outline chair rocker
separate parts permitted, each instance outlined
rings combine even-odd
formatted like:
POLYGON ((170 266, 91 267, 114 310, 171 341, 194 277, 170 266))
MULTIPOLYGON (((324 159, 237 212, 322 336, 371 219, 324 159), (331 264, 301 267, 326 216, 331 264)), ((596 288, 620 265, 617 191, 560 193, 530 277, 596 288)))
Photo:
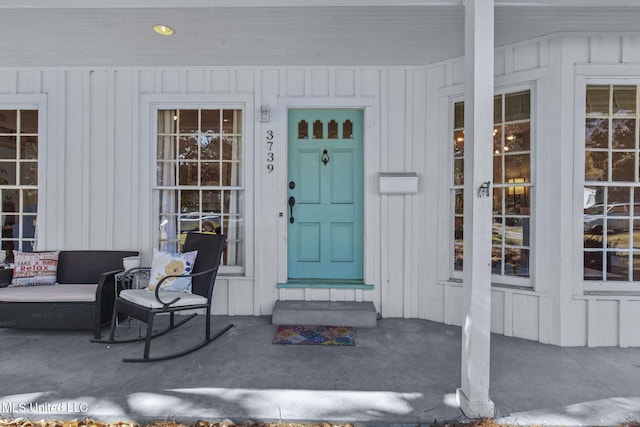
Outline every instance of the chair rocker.
MULTIPOLYGON (((158 283, 154 292, 144 289, 122 289, 115 301, 110 331, 109 340, 91 340, 96 343, 117 344, 145 341, 143 358, 125 358, 122 362, 148 362, 166 360, 183 356, 199 349, 214 341, 232 328, 234 324, 229 324, 213 335, 211 333, 211 308, 214 286, 226 239, 225 235, 218 235, 192 232, 187 235, 183 248, 183 253, 198 250, 192 273, 187 275, 169 275, 162 278, 158 283), (176 323, 174 315, 183 311, 206 309, 205 336, 203 341, 182 351, 157 357, 149 357, 151 340, 175 329, 197 316, 198 313, 193 313, 176 323), (146 323, 146 335, 141 338, 115 340, 116 320, 123 316, 132 318, 146 323), (163 291, 162 284, 168 279, 174 277, 192 277, 192 293, 163 291), (154 317, 159 314, 166 314, 170 315, 168 328, 153 333, 154 317)), ((146 270, 150 268, 146 267, 129 270, 126 274, 139 270, 146 270)))

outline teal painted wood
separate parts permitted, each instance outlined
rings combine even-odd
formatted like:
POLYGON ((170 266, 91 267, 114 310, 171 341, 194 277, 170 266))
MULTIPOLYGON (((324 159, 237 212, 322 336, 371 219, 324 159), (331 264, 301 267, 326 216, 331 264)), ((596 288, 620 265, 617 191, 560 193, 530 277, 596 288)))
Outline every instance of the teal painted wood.
POLYGON ((294 197, 296 201, 292 211, 294 222, 288 224, 288 279, 321 279, 361 280, 363 276, 363 226, 364 222, 363 199, 363 111, 343 109, 291 109, 288 116, 288 182, 294 182, 296 187, 288 189, 288 197, 294 197))

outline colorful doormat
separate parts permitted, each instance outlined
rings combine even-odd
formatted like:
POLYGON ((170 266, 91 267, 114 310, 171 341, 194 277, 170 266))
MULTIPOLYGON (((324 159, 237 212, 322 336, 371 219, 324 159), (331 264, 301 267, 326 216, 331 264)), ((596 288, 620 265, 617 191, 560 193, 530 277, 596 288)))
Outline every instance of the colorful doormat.
POLYGON ((273 344, 312 345, 355 346, 355 330, 351 327, 329 326, 308 326, 286 325, 280 325, 273 339, 273 344))

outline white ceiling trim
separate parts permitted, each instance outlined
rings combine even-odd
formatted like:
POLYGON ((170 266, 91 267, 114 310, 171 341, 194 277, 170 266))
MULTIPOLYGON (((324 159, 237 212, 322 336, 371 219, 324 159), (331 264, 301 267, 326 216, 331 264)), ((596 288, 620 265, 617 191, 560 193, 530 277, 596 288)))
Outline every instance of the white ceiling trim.
MULTIPOLYGON (((227 7, 294 7, 385 6, 461 6, 464 0, 178 0, 57 0, 53 2, 49 0, 0 0, 0 9, 21 9, 32 8, 55 9, 73 8, 82 9, 103 8, 107 9, 122 8, 204 8, 227 7)), ((639 7, 639 0, 494 0, 495 6, 514 6, 525 7, 546 6, 569 7, 639 7)))

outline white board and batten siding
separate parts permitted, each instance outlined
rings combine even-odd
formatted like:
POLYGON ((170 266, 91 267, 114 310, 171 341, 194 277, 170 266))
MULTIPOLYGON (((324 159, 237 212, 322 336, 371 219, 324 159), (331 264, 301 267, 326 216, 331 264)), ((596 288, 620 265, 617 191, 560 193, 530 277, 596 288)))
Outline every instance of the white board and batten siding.
MULTIPOLYGON (((435 260, 434 254, 426 253, 415 227, 419 228, 425 207, 425 194, 403 195, 379 195, 375 176, 379 171, 411 172, 424 170, 426 157, 424 113, 425 68, 421 67, 366 68, 171 68, 99 68, 41 69, 0 69, 0 102, 25 99, 35 94, 42 95, 46 131, 41 134, 40 171, 41 195, 39 210, 39 249, 120 248, 141 250, 147 263, 154 243, 155 218, 153 194, 155 143, 149 128, 149 104, 160 99, 215 103, 226 102, 245 103, 245 124, 244 153, 247 208, 245 216, 247 234, 246 275, 220 275, 216 288, 214 313, 236 315, 269 315, 277 298, 372 301, 386 317, 419 317, 420 301, 425 299, 423 282, 417 278, 427 276, 415 269, 421 259, 435 260), (366 282, 375 284, 375 290, 332 289, 298 290, 276 288, 277 278, 282 276, 282 242, 286 237, 284 223, 278 215, 286 206, 286 107, 364 108, 368 114, 365 120, 365 154, 366 282), (275 173, 266 172, 264 134, 272 129, 277 137, 275 173), (270 123, 260 123, 257 112, 264 103, 272 108, 270 123)), ((434 262, 428 270, 436 271, 434 262)))
MULTIPOLYGON (((304 67, 74 68, 0 68, 0 106, 36 98, 43 111, 40 158, 39 249, 139 249, 148 263, 155 236, 153 193, 155 143, 149 128, 149 104, 164 98, 198 102, 243 104, 245 113, 244 166, 246 251, 244 275, 219 275, 213 313, 233 315, 269 315, 277 299, 372 301, 384 317, 420 318, 456 325, 462 325, 462 283, 450 279, 450 153, 452 100, 463 96, 463 59, 456 58, 423 67, 304 67), (365 110, 364 160, 365 168, 365 282, 373 284, 375 289, 278 289, 276 284, 286 278, 286 109, 306 107, 361 108, 365 110), (417 194, 379 194, 377 184, 378 172, 416 172, 420 178, 417 194), (276 135, 274 173, 267 173, 265 134, 270 129, 276 135), (271 121, 261 124, 258 112, 262 104, 271 107, 271 121)), ((578 161, 584 147, 575 125, 576 89, 576 64, 615 64, 620 74, 631 74, 640 59, 640 35, 559 34, 495 49, 496 88, 531 87, 533 103, 532 119, 535 141, 532 156, 534 174, 532 288, 497 286, 492 287, 492 332, 560 345, 640 346, 640 295, 585 295, 582 279, 582 213, 574 195, 583 193, 578 161)))

